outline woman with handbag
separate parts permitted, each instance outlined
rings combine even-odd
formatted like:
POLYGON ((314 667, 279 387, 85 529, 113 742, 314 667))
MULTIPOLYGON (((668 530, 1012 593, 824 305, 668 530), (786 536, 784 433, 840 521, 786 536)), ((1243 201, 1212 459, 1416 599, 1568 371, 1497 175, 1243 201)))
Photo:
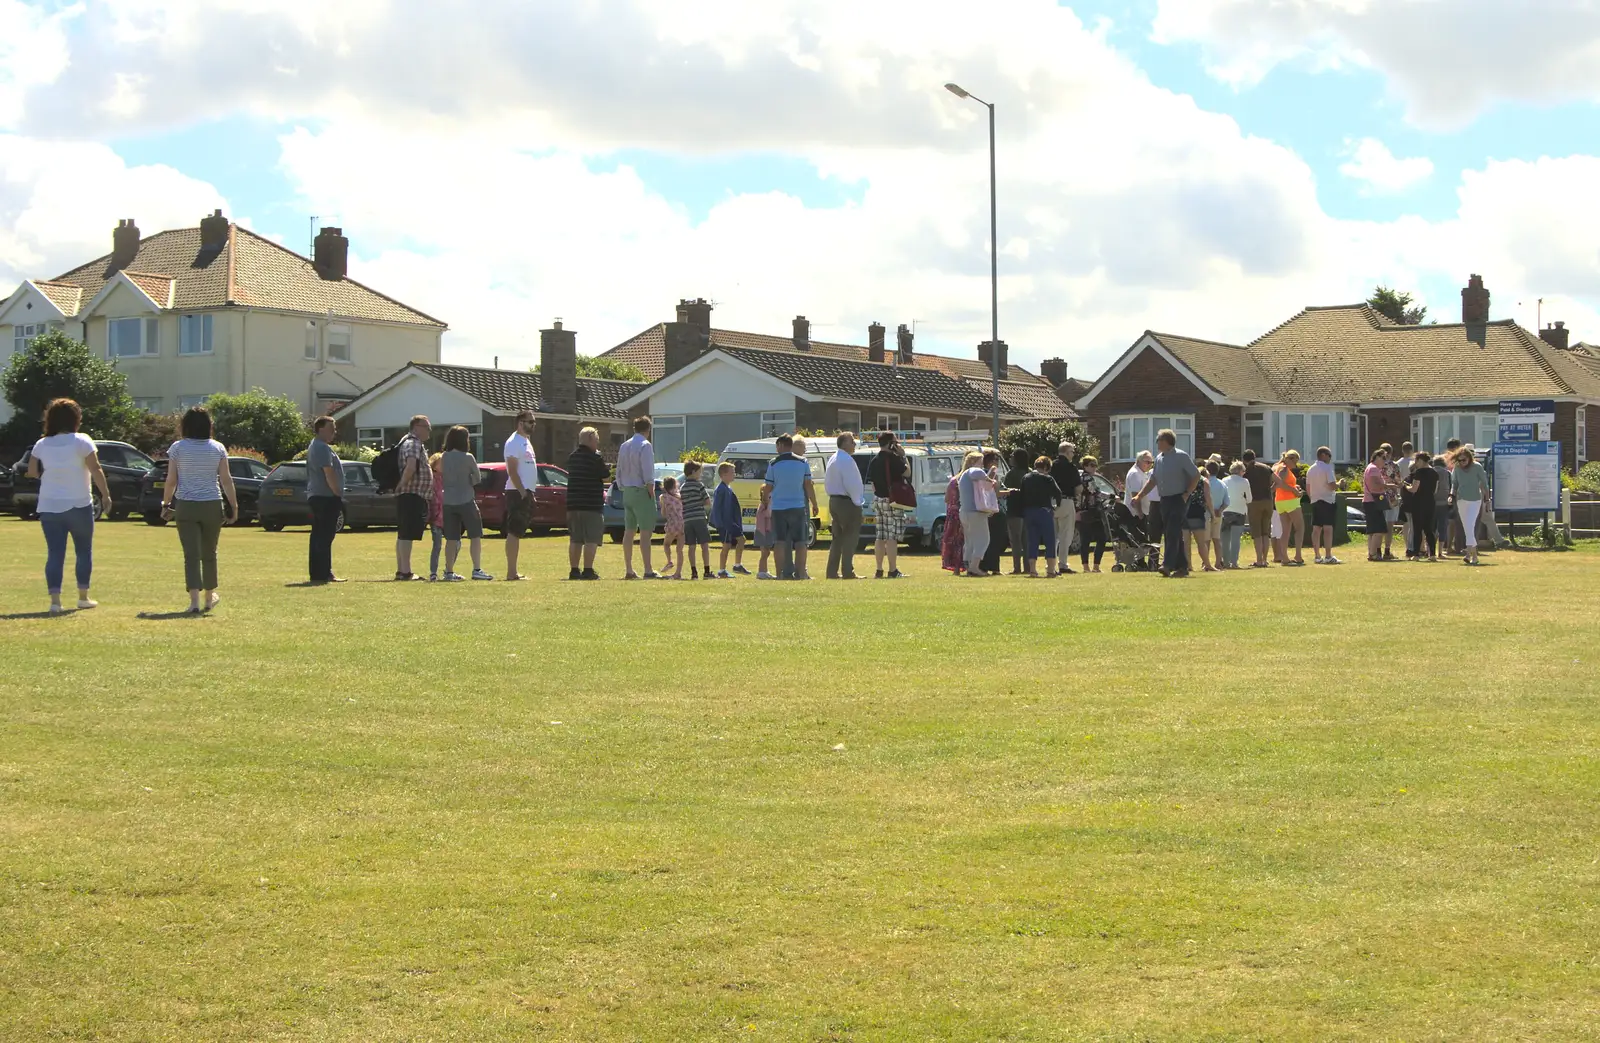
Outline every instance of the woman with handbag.
POLYGON ((906 513, 916 509, 916 494, 908 479, 908 467, 904 452, 893 433, 885 431, 879 434, 879 451, 869 464, 868 475, 873 486, 875 521, 875 578, 885 578, 885 559, 887 559, 887 579, 904 578, 897 565, 898 547, 904 535, 906 513))
POLYGON ((1001 482, 999 471, 1001 456, 997 450, 987 448, 983 453, 981 466, 989 478, 989 489, 992 499, 986 497, 984 511, 988 520, 989 542, 982 559, 982 570, 989 575, 999 575, 1002 554, 1006 550, 1009 538, 1007 519, 1002 507, 1001 482))
POLYGON ((963 473, 956 473, 946 486, 944 526, 941 544, 941 567, 958 576, 965 572, 964 546, 964 534, 961 518, 961 500, 959 484, 963 473))

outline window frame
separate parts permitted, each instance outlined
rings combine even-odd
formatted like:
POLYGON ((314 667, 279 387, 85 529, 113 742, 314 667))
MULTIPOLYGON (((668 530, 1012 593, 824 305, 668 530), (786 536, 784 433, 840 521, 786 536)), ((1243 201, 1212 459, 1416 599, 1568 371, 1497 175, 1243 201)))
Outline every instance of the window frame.
POLYGON ((912 431, 926 433, 931 430, 931 420, 927 417, 912 416, 912 431))
POLYGON ((1493 445, 1498 439, 1499 412, 1482 411, 1442 410, 1411 414, 1411 442, 1420 450, 1435 454, 1442 452, 1449 438, 1458 438, 1464 443, 1471 443, 1481 451, 1493 445), (1471 437, 1463 437, 1461 433, 1462 418, 1473 417, 1471 437), (1449 418, 1450 432, 1441 437, 1440 422, 1445 418, 1449 418), (1487 430, 1494 436, 1486 441, 1483 436, 1487 430), (1431 430, 1431 437, 1424 438, 1424 430, 1431 430))
POLYGON ((164 412, 164 397, 151 396, 147 397, 133 398, 132 401, 135 407, 149 413, 158 414, 164 412))
POLYGON ((1588 461, 1587 428, 1587 405, 1578 405, 1575 410, 1575 436, 1576 462, 1580 466, 1588 461))
POLYGON ((353 326, 349 324, 330 323, 326 326, 323 340, 327 363, 337 365, 353 365, 353 326), (337 357, 334 350, 337 338, 342 338, 344 357, 337 357))
POLYGON ((39 337, 57 328, 57 324, 47 321, 33 323, 21 323, 13 325, 13 343, 12 354, 21 354, 29 350, 33 341, 39 337))
POLYGON ((307 320, 305 328, 305 343, 303 351, 303 360, 317 362, 321 357, 321 345, 320 328, 314 320, 307 320))
POLYGON ((134 316, 107 319, 107 360, 159 357, 159 319, 134 316), (115 331, 119 325, 134 323, 139 331, 138 342, 139 351, 131 353, 119 353, 114 350, 117 337, 115 331))
POLYGON ((894 413, 878 412, 876 416, 877 431, 898 431, 900 422, 900 413, 894 413))
POLYGON ((210 313, 179 316, 179 340, 178 353, 181 358, 214 355, 214 316, 210 313), (196 327, 199 330, 200 347, 196 350, 192 350, 196 327))
POLYGON ((776 437, 783 434, 792 434, 796 428, 796 417, 795 410, 764 411, 760 413, 760 438, 776 437))
POLYGON ((837 413, 837 425, 839 431, 848 431, 859 434, 861 430, 862 414, 860 410, 853 410, 839 409, 837 413))
POLYGON ((205 395, 189 395, 179 396, 177 402, 177 410, 181 412, 194 407, 204 405, 211 395, 207 394, 205 395))
POLYGON ((1138 453, 1146 449, 1154 454, 1156 433, 1165 428, 1171 428, 1178 437, 1178 446, 1192 457, 1195 453, 1196 426, 1194 414, 1170 413, 1113 414, 1109 422, 1111 462, 1132 462, 1137 459, 1138 453), (1123 440, 1126 439, 1129 455, 1123 456, 1123 440), (1139 445, 1134 443, 1148 438, 1148 445, 1139 445))
POLYGON ((937 432, 952 431, 956 431, 960 430, 960 421, 953 418, 935 418, 933 430, 937 432))
POLYGON ((358 447, 384 448, 385 435, 383 427, 359 427, 356 431, 356 443, 358 447))

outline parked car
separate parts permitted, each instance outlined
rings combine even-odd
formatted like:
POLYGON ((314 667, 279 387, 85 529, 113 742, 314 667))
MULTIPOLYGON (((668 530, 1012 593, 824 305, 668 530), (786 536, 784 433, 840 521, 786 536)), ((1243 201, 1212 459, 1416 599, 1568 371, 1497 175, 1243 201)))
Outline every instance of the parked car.
MULTIPOLYGON (((109 506, 100 503, 98 493, 94 497, 96 519, 104 516, 113 521, 122 519, 138 509, 143 479, 154 469, 155 461, 131 445, 119 441, 98 440, 94 443, 113 501, 109 506)), ((26 475, 31 455, 31 448, 14 467, 12 503, 14 512, 25 518, 34 517, 37 508, 39 481, 26 475)))
POLYGON ((0 511, 9 511, 13 508, 14 482, 12 467, 6 464, 0 464, 0 511))
MULTIPOLYGON (((256 510, 259 522, 265 531, 276 532, 290 525, 310 525, 311 519, 306 490, 306 465, 302 460, 280 464, 271 470, 261 482, 256 510)), ((343 507, 337 523, 337 531, 375 527, 392 527, 397 525, 396 497, 390 493, 379 493, 369 464, 346 461, 343 465, 344 486, 343 507)))
MULTIPOLYGON (((260 488, 271 468, 253 457, 229 457, 229 469, 234 481, 239 507, 238 524, 245 524, 256 517, 260 488)), ((167 461, 157 461, 154 468, 143 478, 138 509, 147 524, 155 527, 167 524, 160 510, 168 467, 167 461)))
MULTIPOLYGON (((563 468, 541 462, 538 466, 538 483, 534 489, 535 501, 530 531, 534 535, 544 535, 554 528, 567 528, 567 494, 568 476, 563 468)), ((476 493, 476 499, 485 529, 504 531, 506 518, 505 497, 507 474, 504 462, 493 462, 480 465, 482 481, 476 493)))
MULTIPOLYGON (((625 518, 621 488, 613 483, 608 487, 606 500, 603 505, 603 526, 613 543, 620 543, 623 535, 625 518)), ((684 467, 682 463, 657 463, 654 468, 654 483, 653 502, 658 504, 664 478, 670 475, 681 481, 684 467)), ((654 531, 658 533, 664 531, 664 520, 656 506, 654 531)), ((714 491, 716 482, 714 476, 707 489, 714 491)))

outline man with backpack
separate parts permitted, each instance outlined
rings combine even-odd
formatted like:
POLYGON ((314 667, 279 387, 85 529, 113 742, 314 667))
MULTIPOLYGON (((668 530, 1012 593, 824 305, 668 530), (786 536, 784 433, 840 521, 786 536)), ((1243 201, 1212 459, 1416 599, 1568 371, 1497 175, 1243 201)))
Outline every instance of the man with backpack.
POLYGON ((413 544, 422 539, 427 529, 433 486, 433 477, 428 458, 427 441, 431 434, 431 422, 427 416, 419 414, 411 418, 408 432, 397 445, 397 460, 400 472, 395 488, 397 499, 396 581, 412 581, 424 578, 413 573, 411 563, 413 544))

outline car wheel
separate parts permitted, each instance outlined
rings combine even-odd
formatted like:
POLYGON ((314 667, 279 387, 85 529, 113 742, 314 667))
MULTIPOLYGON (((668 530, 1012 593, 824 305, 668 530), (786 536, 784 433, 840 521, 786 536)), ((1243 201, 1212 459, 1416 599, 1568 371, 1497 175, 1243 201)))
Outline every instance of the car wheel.
POLYGON ((336 520, 335 533, 343 533, 348 528, 345 508, 341 506, 336 520))
POLYGON ((946 523, 944 518, 936 519, 931 529, 929 549, 935 550, 939 550, 942 546, 946 523))
POLYGON ((621 544, 623 537, 623 529, 610 529, 607 533, 612 543, 617 544, 621 544))
POLYGON ((163 517, 160 512, 148 512, 143 515, 145 523, 150 526, 155 527, 161 527, 168 524, 167 519, 163 517))
POLYGON ((283 530, 284 526, 282 522, 268 521, 261 521, 261 529, 266 532, 279 532, 283 530))

